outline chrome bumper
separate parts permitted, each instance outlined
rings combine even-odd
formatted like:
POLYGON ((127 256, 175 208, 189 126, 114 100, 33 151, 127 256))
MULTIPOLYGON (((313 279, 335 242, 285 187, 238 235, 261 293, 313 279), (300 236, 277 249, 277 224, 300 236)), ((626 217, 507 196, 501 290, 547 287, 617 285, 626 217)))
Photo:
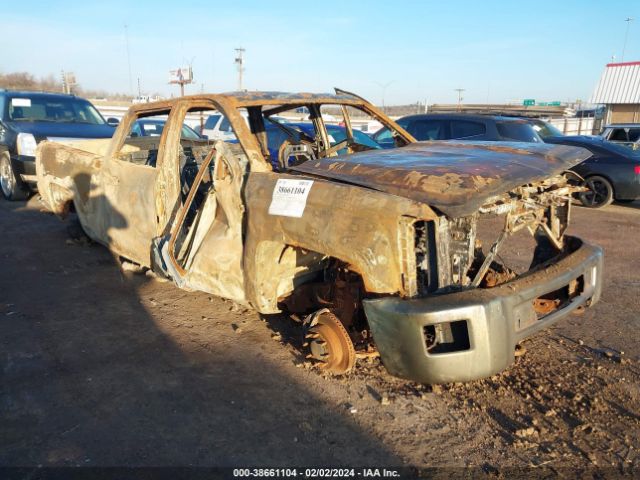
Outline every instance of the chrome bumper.
POLYGON ((483 289, 479 288, 417 299, 403 299, 394 297, 366 300, 364 306, 369 324, 383 363, 391 374, 416 381, 430 384, 467 381, 490 376, 507 368, 514 360, 514 350, 517 343, 554 323, 579 308, 591 305, 599 299, 601 291, 603 260, 602 248, 587 244, 576 238, 566 237, 570 252, 552 265, 493 288, 483 289), (569 287, 579 285, 574 296, 546 315, 538 315, 534 308, 534 299, 569 287), (432 332, 446 325, 456 338, 460 350, 435 352, 427 347, 427 332, 432 332))

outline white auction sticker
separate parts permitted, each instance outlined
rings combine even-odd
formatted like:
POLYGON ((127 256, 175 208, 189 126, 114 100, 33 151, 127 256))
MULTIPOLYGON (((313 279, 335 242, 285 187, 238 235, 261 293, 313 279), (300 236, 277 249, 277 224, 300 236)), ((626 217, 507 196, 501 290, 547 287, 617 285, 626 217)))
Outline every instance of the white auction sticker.
POLYGON ((268 213, 274 215, 301 218, 304 212, 308 195, 313 184, 313 180, 283 179, 278 179, 275 187, 273 191, 272 200, 268 213))
POLYGON ((12 98, 11 102, 13 107, 31 107, 31 99, 27 98, 12 98))

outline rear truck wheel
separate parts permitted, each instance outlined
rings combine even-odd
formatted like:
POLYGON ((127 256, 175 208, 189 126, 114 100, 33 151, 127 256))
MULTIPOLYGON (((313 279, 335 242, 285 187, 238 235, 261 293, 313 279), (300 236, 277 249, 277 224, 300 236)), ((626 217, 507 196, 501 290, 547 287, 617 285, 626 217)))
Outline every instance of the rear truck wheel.
POLYGON ((581 202, 585 207, 592 208, 602 208, 612 203, 614 196, 613 188, 609 180, 601 176, 595 176, 587 177, 583 185, 589 189, 589 191, 580 193, 579 198, 581 202))
POLYGON ((339 319, 326 308, 313 315, 306 331, 304 345, 308 350, 307 358, 312 360, 322 370, 334 374, 343 374, 349 372, 354 366, 356 357, 354 345, 347 331, 339 319))
POLYGON ((29 195, 27 188, 19 178, 15 174, 12 167, 9 154, 9 153, 5 151, 0 153, 0 189, 4 198, 10 201, 25 200, 29 195))

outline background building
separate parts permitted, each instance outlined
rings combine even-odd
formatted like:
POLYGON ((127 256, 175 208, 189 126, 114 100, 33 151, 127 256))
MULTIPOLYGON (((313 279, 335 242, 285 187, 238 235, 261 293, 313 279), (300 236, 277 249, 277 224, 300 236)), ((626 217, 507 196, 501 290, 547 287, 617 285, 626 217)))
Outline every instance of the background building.
POLYGON ((606 106, 605 123, 640 123, 640 61, 635 62, 615 63, 607 64, 598 84, 591 98, 591 103, 603 104, 606 106))

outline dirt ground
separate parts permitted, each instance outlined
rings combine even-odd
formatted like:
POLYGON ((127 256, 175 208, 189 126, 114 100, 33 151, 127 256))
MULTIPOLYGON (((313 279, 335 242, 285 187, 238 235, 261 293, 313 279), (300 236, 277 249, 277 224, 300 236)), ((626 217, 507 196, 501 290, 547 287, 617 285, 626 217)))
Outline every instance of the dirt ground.
POLYGON ((376 361, 362 361, 350 376, 325 378, 303 361, 298 328, 284 316, 265 318, 216 297, 182 291, 170 283, 119 269, 119 264, 103 246, 71 241, 66 224, 42 209, 37 197, 25 204, 0 201, 0 264, 0 465, 113 466, 277 466, 297 465, 346 466, 395 465, 473 467, 487 474, 504 474, 513 468, 580 474, 597 466, 616 474, 640 467, 640 334, 640 202, 597 210, 574 208, 572 232, 605 248, 605 284, 601 302, 581 316, 573 316, 524 343, 526 351, 508 371, 483 381, 432 387, 392 378, 376 361))

